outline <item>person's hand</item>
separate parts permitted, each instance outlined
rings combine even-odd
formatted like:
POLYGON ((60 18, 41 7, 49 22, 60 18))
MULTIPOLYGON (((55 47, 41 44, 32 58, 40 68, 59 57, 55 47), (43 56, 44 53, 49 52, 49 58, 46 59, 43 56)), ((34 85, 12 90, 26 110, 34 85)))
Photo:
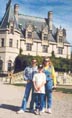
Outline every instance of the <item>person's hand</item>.
POLYGON ((55 84, 52 88, 52 90, 56 90, 57 86, 55 84))
POLYGON ((35 86, 35 91, 39 91, 40 90, 36 87, 35 86))
POLYGON ((52 87, 57 88, 57 86, 55 85, 52 87))
POLYGON ((38 92, 40 89, 40 87, 38 87, 38 92))

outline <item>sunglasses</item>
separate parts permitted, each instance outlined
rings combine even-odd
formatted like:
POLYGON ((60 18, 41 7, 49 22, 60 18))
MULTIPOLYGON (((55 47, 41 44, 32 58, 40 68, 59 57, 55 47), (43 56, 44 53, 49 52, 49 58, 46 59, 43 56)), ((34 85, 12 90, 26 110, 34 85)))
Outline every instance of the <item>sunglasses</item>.
POLYGON ((51 62, 49 61, 44 61, 47 62, 51 62))

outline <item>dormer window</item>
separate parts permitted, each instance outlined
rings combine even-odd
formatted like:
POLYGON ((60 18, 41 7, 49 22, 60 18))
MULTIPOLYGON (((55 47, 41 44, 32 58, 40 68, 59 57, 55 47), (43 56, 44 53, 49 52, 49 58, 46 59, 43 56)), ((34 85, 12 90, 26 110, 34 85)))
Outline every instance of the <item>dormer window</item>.
POLYGON ((9 24, 9 35, 10 33, 13 34, 14 32, 14 24, 13 19, 11 19, 8 24, 9 24))
POLYGON ((62 43, 63 41, 62 36, 59 36, 59 42, 62 43))
POLYGON ((32 38, 32 32, 28 32, 28 38, 32 38))
POLYGON ((48 35, 46 34, 45 33, 43 39, 46 40, 48 39, 48 35))
POLYGON ((47 40, 48 38, 48 26, 44 26, 43 28, 42 26, 42 40, 47 40))
POLYGON ((32 36, 33 28, 32 24, 28 24, 28 26, 26 26, 26 38, 31 39, 32 39, 32 36))
POLYGON ((13 35, 13 26, 11 26, 11 31, 10 31, 13 35))

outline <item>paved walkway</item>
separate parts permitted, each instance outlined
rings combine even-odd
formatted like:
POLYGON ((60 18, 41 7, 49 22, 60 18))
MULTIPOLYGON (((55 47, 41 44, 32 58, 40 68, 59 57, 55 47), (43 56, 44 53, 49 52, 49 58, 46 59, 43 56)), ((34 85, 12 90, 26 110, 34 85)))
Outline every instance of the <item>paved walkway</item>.
MULTIPOLYGON (((28 112, 26 112, 22 114, 16 114, 16 112, 20 107, 22 100, 24 91, 24 87, 19 87, 7 84, 2 84, 4 83, 0 82, 0 118, 29 118, 27 117, 32 118, 40 118, 38 117, 45 118, 72 118, 72 93, 64 93, 60 91, 61 92, 53 92, 53 103, 52 114, 43 113, 40 117, 40 115, 36 115, 28 112)), ((30 103, 30 98, 29 101, 30 103)))

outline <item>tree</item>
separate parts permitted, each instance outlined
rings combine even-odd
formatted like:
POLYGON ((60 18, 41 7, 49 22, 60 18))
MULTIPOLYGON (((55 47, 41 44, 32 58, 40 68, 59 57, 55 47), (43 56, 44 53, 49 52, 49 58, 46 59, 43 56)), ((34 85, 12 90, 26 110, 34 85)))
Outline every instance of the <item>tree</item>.
POLYGON ((52 58, 55 58, 55 54, 53 50, 52 52, 51 55, 52 53, 52 58))
POLYGON ((20 48, 19 53, 19 55, 22 55, 23 50, 24 49, 20 48))

